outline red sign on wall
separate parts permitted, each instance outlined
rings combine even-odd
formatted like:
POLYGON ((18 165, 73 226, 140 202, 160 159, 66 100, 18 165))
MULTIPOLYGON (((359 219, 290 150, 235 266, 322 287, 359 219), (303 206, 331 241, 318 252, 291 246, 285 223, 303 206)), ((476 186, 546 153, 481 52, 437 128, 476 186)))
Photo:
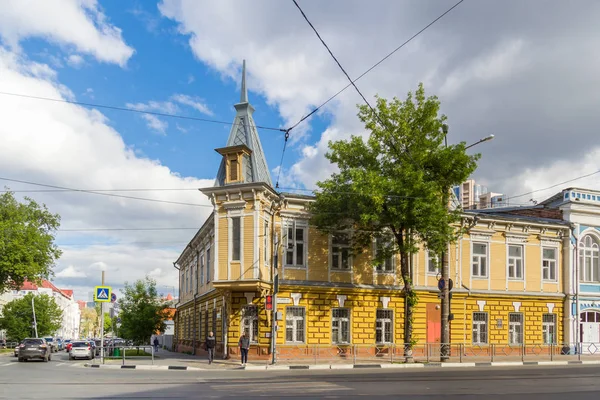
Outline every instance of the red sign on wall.
POLYGON ((273 309, 272 295, 267 295, 266 298, 266 310, 272 311, 271 310, 273 309))

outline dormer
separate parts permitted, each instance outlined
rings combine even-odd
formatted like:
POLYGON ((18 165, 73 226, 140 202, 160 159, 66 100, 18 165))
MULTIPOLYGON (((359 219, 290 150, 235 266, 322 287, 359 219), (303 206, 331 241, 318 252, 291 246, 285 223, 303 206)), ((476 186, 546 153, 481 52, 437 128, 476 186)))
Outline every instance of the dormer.
POLYGON ((215 149, 220 154, 223 156, 222 165, 224 168, 222 179, 223 184, 226 185, 248 182, 248 178, 252 179, 251 170, 250 158, 252 154, 252 150, 246 145, 242 144, 242 145, 233 146, 215 149))

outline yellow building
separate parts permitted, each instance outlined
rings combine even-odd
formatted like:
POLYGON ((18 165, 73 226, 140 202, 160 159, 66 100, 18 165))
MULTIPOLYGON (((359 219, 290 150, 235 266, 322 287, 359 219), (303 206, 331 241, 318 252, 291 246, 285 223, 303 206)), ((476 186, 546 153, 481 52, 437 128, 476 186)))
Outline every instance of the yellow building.
MULTIPOLYGON (((200 354, 208 331, 213 331, 217 339, 217 353, 225 357, 238 355, 238 341, 242 332, 247 332, 252 342, 251 357, 268 357, 271 352, 273 324, 277 326, 274 337, 279 352, 289 352, 310 357, 315 348, 343 356, 349 344, 370 353, 402 344, 404 307, 398 257, 394 257, 379 265, 373 263, 375 245, 359 255, 351 255, 348 238, 344 234, 326 235, 310 225, 306 207, 313 197, 276 192, 273 187, 246 93, 244 71, 241 97, 227 145, 217 150, 223 157, 214 186, 200 190, 214 203, 213 212, 173 265, 180 270, 180 299, 175 320, 177 350, 200 354), (279 292, 276 297, 276 318, 267 310, 266 299, 272 293, 275 274, 279 282, 279 292)), ((568 248, 569 229, 562 221, 498 215, 465 213, 462 223, 471 229, 450 248, 450 270, 453 283, 451 342, 483 348, 491 344, 507 345, 561 343, 564 301, 563 248, 568 248)), ((415 351, 425 351, 422 344, 440 342, 440 312, 437 283, 439 278, 437 260, 424 250, 412 257, 412 279, 419 296, 414 316, 415 351)))

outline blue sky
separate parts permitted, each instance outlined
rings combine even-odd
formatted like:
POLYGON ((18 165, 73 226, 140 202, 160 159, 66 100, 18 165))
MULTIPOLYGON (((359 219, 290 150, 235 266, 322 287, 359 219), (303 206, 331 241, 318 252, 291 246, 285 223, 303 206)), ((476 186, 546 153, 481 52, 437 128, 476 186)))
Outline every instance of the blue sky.
MULTIPOLYGON (((254 120, 261 126, 287 127, 348 84, 346 79, 291 1, 185 0, 112 1, 94 0, 0 1, 0 91, 232 122, 239 91, 242 59, 247 61, 249 98, 256 110, 254 120)), ((534 2, 511 1, 465 1, 356 83, 368 100, 377 96, 402 98, 422 81, 428 94, 438 95, 450 126, 449 141, 472 143, 493 132, 497 138, 476 148, 483 154, 473 178, 496 192, 510 195, 543 189, 513 200, 515 205, 542 200, 562 188, 551 185, 600 170, 600 150, 596 138, 600 59, 590 50, 600 44, 600 30, 594 17, 600 12, 600 3, 591 0, 573 5, 557 0, 547 2, 542 14, 534 2)), ((29 195, 61 215, 62 225, 57 240, 64 253, 55 268, 57 286, 74 289, 78 298, 87 299, 102 270, 115 288, 149 274, 165 290, 177 285, 177 274, 171 263, 210 213, 211 204, 195 189, 212 185, 220 159, 214 149, 225 145, 230 126, 0 95, 0 178, 75 188, 110 190, 118 194, 187 203, 181 205, 71 192, 29 192, 42 187, 2 179, 2 183, 20 196, 29 195), (123 192, 118 189, 187 189, 181 191, 123 192)), ((451 0, 420 1, 301 0, 301 6, 350 75, 355 78, 454 4, 451 0)), ((325 157, 329 141, 366 133, 355 115, 361 99, 354 90, 346 90, 291 133, 281 173, 280 187, 312 188, 336 170, 325 157)), ((273 180, 282 154, 283 132, 258 130, 273 180)), ((569 185, 600 188, 597 174, 569 185)))

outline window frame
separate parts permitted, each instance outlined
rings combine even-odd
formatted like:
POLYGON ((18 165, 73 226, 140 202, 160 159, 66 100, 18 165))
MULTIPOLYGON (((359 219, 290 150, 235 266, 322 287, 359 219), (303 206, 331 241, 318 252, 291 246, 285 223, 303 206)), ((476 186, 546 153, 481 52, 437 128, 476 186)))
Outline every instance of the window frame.
POLYGON ((509 280, 521 281, 524 280, 525 272, 525 245, 509 243, 507 246, 507 276, 509 280), (515 248, 520 250, 520 256, 510 256, 511 248, 515 248), (513 276, 511 276, 511 268, 513 268, 513 276), (520 277, 518 273, 516 272, 520 272, 520 277))
POLYGON ((557 313, 544 313, 542 316, 542 340, 544 344, 557 344, 557 333, 558 329, 557 324, 557 313), (548 335, 552 335, 549 341, 548 339, 548 335), (551 321, 547 321, 547 319, 551 319, 551 321))
POLYGON ((488 312, 477 311, 472 313, 472 345, 489 345, 489 316, 488 312), (485 320, 477 319, 476 320, 476 316, 483 316, 485 320), (485 336, 485 340, 481 342, 481 338, 482 332, 485 336), (477 325, 477 336, 475 333, 476 329, 475 328, 477 325), (482 326, 484 327, 482 331, 482 326))
POLYGON ((542 280, 548 282, 556 282, 558 279, 558 268, 557 270, 558 262, 558 247, 548 246, 542 246, 542 280), (554 259, 546 258, 544 254, 544 250, 550 250, 554 251, 554 259), (546 271, 548 271, 548 278, 544 277, 546 271), (554 278, 550 277, 552 276, 552 270, 553 272, 554 278), (547 262, 550 265, 546 265, 547 262))
POLYGON ((304 221, 289 220, 284 222, 283 227, 283 235, 285 235, 285 248, 283 253, 284 263, 283 261, 284 268, 307 269, 307 258, 308 250, 307 252, 308 238, 308 223, 304 221), (298 240, 297 233, 301 228, 302 232, 302 240, 298 240), (301 254, 302 259, 302 263, 298 263, 298 255, 301 254), (290 253, 292 258, 292 263, 288 263, 288 257, 290 253), (290 228, 293 236, 290 239, 289 234, 290 228), (299 253, 299 245, 300 245, 302 249, 299 253))
POLYGON ((596 237, 590 234, 583 236, 578 244, 579 250, 578 258, 579 256, 580 281, 587 283, 600 283, 600 242, 596 237), (596 275, 596 280, 594 280, 594 275, 596 275), (588 266, 588 260, 589 262, 589 269, 588 266), (590 241, 588 246, 588 240, 590 241))
POLYGON ((269 221, 265 219, 263 225, 263 245, 264 259, 263 261, 265 266, 269 266, 270 264, 270 226, 269 221))
POLYGON ((248 336, 250 343, 254 344, 258 343, 259 330, 258 321, 258 306, 254 304, 247 304, 241 307, 240 323, 240 327, 241 333, 245 333, 248 326, 248 336), (246 311, 250 309, 257 311, 251 315, 247 314, 246 311), (249 323, 246 322, 249 321, 249 323))
POLYGON ((207 284, 211 282, 210 272, 211 260, 211 256, 210 258, 211 253, 211 249, 212 248, 208 247, 205 252, 206 256, 206 282, 207 284))
POLYGON ((376 309, 375 334, 375 340, 376 344, 394 344, 394 313, 393 309, 386 308, 384 309, 376 309), (380 316, 380 311, 383 315, 383 313, 390 314, 390 316, 380 316), (389 333, 389 340, 386 340, 386 337, 389 333), (378 340, 378 335, 379 333, 380 340, 378 340))
POLYGON ((342 272, 348 272, 352 271, 353 267, 353 262, 352 258, 351 249, 350 234, 346 232, 338 232, 328 235, 330 236, 329 245, 329 268, 331 271, 342 272), (334 237, 347 236, 347 244, 342 243, 334 244, 334 237), (348 265, 347 268, 343 268, 343 261, 345 252, 347 252, 346 257, 348 265), (334 265, 334 256, 338 258, 337 266, 334 265), (339 250, 335 251, 334 252, 334 248, 339 250))
POLYGON ((488 279, 489 275, 489 242, 477 241, 473 241, 471 245, 471 277, 478 279, 488 279), (475 245, 481 245, 485 246, 485 254, 480 254, 474 252, 475 245), (481 259, 485 260, 485 274, 481 274, 481 259), (477 257, 478 274, 474 274, 473 272, 475 265, 475 257, 477 257))
POLYGON ((292 344, 302 344, 306 342, 306 308, 302 306, 286 306, 285 333, 285 342, 292 344), (301 333, 301 340, 298 340, 298 321, 301 321, 302 328, 301 333), (293 311, 297 310, 301 310, 302 314, 301 316, 293 315, 293 311), (292 340, 288 340, 288 331, 291 327, 292 333, 292 340), (292 325, 288 326, 291 321, 292 325))
MULTIPOLYGON (((384 260, 383 263, 376 263, 374 270, 376 274, 396 274, 396 255, 394 254, 384 260), (389 262, 389 270, 387 267, 389 262)), ((381 241, 385 241, 380 245, 383 247, 388 247, 390 242, 390 238, 375 238, 374 243, 374 248, 373 252, 376 259, 378 252, 378 246, 381 241)))
POLYGON ((352 328, 351 324, 352 320, 351 315, 351 310, 346 307, 337 307, 331 309, 331 340, 332 344, 341 345, 347 345, 351 344, 352 336, 352 328), (339 339, 344 336, 343 327, 342 323, 346 322, 347 330, 346 336, 347 338, 347 342, 339 339), (336 310, 339 314, 339 312, 343 312, 347 313, 347 316, 335 316, 336 310), (336 327, 334 326, 337 321, 338 326, 336 327), (334 330, 338 332, 334 335, 334 330))
POLYGON ((204 284, 204 272, 205 258, 205 254, 203 251, 200 255, 200 261, 199 259, 200 269, 200 286, 203 286, 204 284))
POLYGON ((508 327, 508 344, 511 346, 524 345, 524 314, 520 312, 512 312, 508 314, 509 318, 508 327), (520 327, 520 332, 515 328, 520 327), (519 321, 515 321, 516 317, 518 317, 519 321), (514 340, 516 335, 517 342, 514 340))
POLYGON ((242 261, 242 216, 230 216, 231 224, 231 236, 230 240, 231 250, 231 261, 238 262, 242 261))
POLYGON ((431 252, 430 250, 426 250, 426 274, 436 276, 437 274, 441 272, 440 269, 440 256, 436 254, 435 253, 433 257, 432 258, 430 254, 431 252), (432 259, 436 261, 436 266, 434 271, 431 270, 431 263, 432 259))

